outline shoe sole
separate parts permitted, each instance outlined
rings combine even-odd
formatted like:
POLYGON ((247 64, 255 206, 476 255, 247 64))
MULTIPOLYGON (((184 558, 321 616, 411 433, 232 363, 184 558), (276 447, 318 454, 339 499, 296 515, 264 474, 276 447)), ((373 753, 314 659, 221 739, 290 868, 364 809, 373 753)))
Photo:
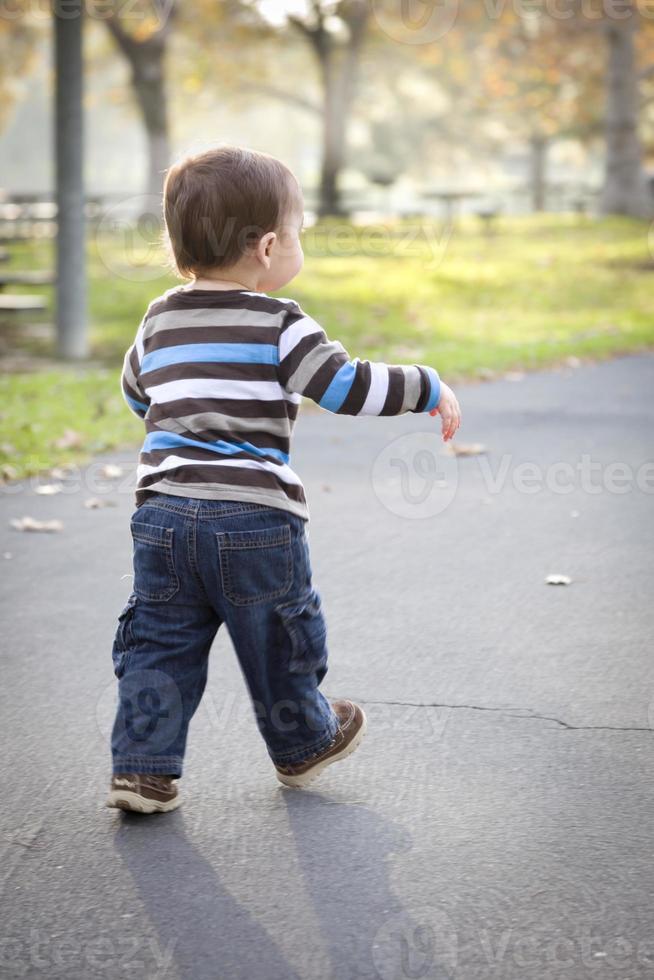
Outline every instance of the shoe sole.
POLYGON ((157 812, 170 812, 181 805, 182 798, 178 796, 168 801, 162 801, 152 800, 130 791, 110 791, 105 805, 110 808, 117 808, 122 810, 146 814, 151 814, 157 812))
POLYGON ((286 786, 294 788, 304 788, 318 777, 324 769, 333 763, 340 761, 353 753, 360 744, 367 731, 367 717, 361 708, 363 716, 362 724, 356 734, 343 750, 317 764, 305 773, 293 776, 284 774, 276 771, 277 779, 286 786))

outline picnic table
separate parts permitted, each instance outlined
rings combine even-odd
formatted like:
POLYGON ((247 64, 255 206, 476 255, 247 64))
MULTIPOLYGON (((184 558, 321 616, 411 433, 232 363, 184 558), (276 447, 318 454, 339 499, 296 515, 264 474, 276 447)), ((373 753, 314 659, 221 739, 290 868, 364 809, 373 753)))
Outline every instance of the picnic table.
POLYGON ((25 312, 39 312, 45 310, 46 306, 45 297, 38 295, 8 294, 3 291, 7 286, 24 285, 35 286, 50 285, 54 284, 54 276, 46 271, 13 271, 5 273, 0 273, 0 313, 25 312))
POLYGON ((6 286, 13 285, 22 285, 37 286, 52 285, 55 281, 53 275, 46 271, 11 271, 6 273, 0 273, 0 293, 6 286))
POLYGON ((0 293, 0 312, 40 312, 45 310, 46 305, 45 300, 42 296, 34 295, 30 295, 8 294, 0 293))

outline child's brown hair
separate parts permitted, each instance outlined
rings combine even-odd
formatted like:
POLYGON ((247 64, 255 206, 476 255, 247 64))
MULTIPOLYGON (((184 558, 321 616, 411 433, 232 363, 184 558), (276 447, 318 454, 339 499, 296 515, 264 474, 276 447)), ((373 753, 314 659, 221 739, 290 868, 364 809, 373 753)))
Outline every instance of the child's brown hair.
POLYGON ((268 232, 278 229, 295 205, 300 206, 301 193, 295 177, 283 163, 270 155, 237 147, 223 146, 187 157, 169 167, 164 184, 164 213, 168 244, 174 266, 182 277, 189 278, 212 268, 228 268, 238 262, 249 247, 268 232))

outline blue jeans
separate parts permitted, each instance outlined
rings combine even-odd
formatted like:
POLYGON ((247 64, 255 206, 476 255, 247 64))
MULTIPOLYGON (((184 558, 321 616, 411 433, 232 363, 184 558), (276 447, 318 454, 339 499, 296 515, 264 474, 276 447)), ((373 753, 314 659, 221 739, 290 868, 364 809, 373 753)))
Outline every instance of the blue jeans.
POLYGON ((208 500, 155 493, 131 515, 134 575, 133 590, 119 616, 112 651, 114 671, 119 680, 119 702, 111 739, 113 771, 181 775, 189 724, 206 686, 209 652, 219 626, 225 622, 248 688, 257 724, 273 762, 284 764, 298 762, 328 746, 338 728, 338 719, 319 687, 327 671, 327 632, 319 594, 313 585, 305 520, 287 511, 247 501, 208 500))

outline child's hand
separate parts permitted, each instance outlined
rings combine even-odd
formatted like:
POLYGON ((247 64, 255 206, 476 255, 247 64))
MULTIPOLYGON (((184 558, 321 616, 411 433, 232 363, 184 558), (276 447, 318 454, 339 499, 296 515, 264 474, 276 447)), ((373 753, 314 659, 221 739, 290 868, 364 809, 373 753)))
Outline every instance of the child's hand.
POLYGON ((428 413, 433 416, 440 413, 442 421, 442 433, 443 441, 446 442, 452 438, 459 427, 461 420, 461 414, 457 398, 451 388, 441 381, 441 392, 438 406, 428 413))

